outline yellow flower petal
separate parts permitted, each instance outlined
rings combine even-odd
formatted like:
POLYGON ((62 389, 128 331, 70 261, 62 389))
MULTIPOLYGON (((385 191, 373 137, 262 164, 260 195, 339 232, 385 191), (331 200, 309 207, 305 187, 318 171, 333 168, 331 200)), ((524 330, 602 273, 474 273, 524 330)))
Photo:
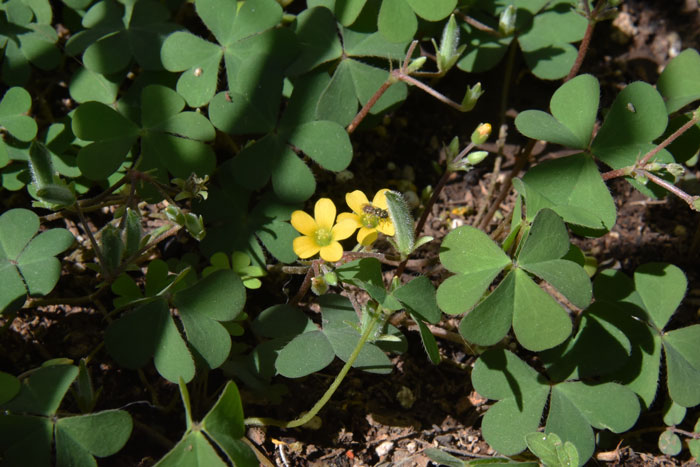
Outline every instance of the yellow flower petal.
POLYGON ((293 239, 293 250, 297 256, 303 259, 309 258, 319 252, 320 248, 311 237, 305 236, 301 236, 293 239))
POLYGON ((369 202, 366 196, 363 192, 359 190, 354 191, 346 194, 346 203, 355 213, 360 214, 362 213, 362 209, 364 205, 369 203, 369 202))
POLYGON ((393 223, 390 221, 385 221, 387 222, 382 222, 378 225, 377 230, 385 235, 390 236, 394 236, 395 234, 395 229, 393 223))
POLYGON ((336 212, 336 208, 333 202, 327 198, 320 198, 316 203, 314 209, 314 217, 318 227, 330 230, 335 222, 336 212))
POLYGON ((343 253, 343 249, 339 242, 332 242, 331 244, 320 249, 320 255, 323 260, 330 262, 334 262, 339 261, 342 257, 343 253))
POLYGON ((362 225, 360 219, 360 218, 357 214, 353 213, 349 213, 345 212, 347 213, 342 213, 338 215, 337 219, 338 223, 339 223, 346 220, 351 220, 355 223, 356 227, 361 227, 362 225))
POLYGON ((354 233, 357 228, 357 223, 352 220, 347 219, 342 221, 335 225, 332 229, 332 236, 334 241, 344 240, 349 237, 354 233))
POLYGON ((376 230, 363 227, 358 231, 357 239, 358 243, 364 246, 368 246, 372 244, 377 239, 378 235, 376 230))
POLYGON ((386 192, 391 190, 385 188, 380 190, 375 194, 375 195, 372 202, 373 205, 381 209, 386 210, 388 207, 386 199, 386 192))
POLYGON ((303 211, 297 210, 292 213, 291 219, 291 223, 294 228, 298 231, 304 235, 312 236, 315 232, 317 228, 316 222, 314 220, 310 215, 303 211))

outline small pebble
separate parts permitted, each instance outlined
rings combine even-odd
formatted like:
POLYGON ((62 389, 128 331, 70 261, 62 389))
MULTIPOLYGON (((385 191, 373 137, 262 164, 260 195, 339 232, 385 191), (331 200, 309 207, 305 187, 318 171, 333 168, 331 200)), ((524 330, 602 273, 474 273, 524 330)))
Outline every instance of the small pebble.
POLYGON ((376 449, 375 447, 375 452, 380 458, 385 456, 389 454, 394 447, 394 442, 390 441, 383 441, 376 449))

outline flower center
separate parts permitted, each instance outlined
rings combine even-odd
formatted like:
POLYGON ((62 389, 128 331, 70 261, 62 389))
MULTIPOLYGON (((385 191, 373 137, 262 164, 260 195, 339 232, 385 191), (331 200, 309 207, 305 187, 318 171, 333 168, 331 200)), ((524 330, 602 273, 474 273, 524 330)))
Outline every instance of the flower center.
POLYGON ((317 245, 322 247, 330 245, 333 239, 332 233, 330 230, 323 228, 318 228, 314 235, 314 239, 317 245))
POLYGON ((379 224, 380 220, 376 215, 372 214, 365 213, 360 216, 360 221, 362 225, 366 228, 370 228, 371 229, 376 228, 379 224))

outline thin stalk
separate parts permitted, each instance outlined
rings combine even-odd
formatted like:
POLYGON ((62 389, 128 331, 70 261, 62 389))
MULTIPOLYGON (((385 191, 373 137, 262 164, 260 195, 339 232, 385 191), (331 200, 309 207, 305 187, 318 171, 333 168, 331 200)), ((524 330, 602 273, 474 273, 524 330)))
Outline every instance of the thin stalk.
POLYGON ((110 276, 107 269, 105 259, 97 242, 87 222, 79 205, 76 202, 75 207, 77 213, 94 251, 95 255, 99 262, 102 267, 102 271, 105 279, 109 279, 110 276))
POLYGON ((496 200, 492 203, 491 207, 482 220, 478 228, 485 231, 489 223, 502 203, 510 192, 512 184, 512 179, 518 175, 520 171, 524 168, 531 152, 536 142, 535 140, 530 140, 517 156, 515 165, 507 177, 496 200))
POLYGON ((691 196, 681 189, 666 180, 659 177, 648 171, 641 169, 637 169, 635 172, 647 178, 654 183, 664 188, 686 202, 692 210, 698 210, 694 203, 700 200, 700 196, 691 196))
POLYGON ((501 128, 505 123, 505 116, 509 93, 515 58, 517 38, 510 42, 504 75, 499 112, 499 133, 501 128))
POLYGON ((589 48, 594 28, 597 21, 597 16, 601 8, 605 2, 605 0, 600 0, 592 12, 589 11, 589 7, 587 2, 583 2, 586 10, 586 15, 588 22, 584 36, 579 47, 576 59, 569 73, 564 80, 564 83, 577 75, 582 65, 582 63, 589 48))
POLYGON ((696 112, 691 120, 690 120, 680 127, 654 148, 647 153, 639 162, 637 165, 638 167, 643 168, 649 161, 649 160, 661 150, 665 148, 680 136, 687 131, 693 126, 698 123, 698 119, 700 116, 700 112, 696 112))
POLYGON ((304 425, 313 419, 331 398, 356 360, 365 344, 375 329, 380 317, 383 313, 382 307, 378 306, 376 312, 358 341, 357 345, 343 367, 325 393, 307 413, 297 419, 287 422, 271 418, 263 417, 252 417, 245 419, 244 424, 252 426, 277 426, 283 428, 292 428, 304 425))

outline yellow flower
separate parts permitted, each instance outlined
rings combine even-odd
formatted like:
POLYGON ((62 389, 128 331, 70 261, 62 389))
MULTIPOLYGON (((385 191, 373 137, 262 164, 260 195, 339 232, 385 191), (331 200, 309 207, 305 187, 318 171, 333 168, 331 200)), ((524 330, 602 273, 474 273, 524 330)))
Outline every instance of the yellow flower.
POLYGON ((348 221, 340 221, 334 225, 336 217, 336 207, 329 198, 321 198, 316 203, 314 209, 314 218, 305 212, 298 210, 293 212, 291 218, 291 225, 303 235, 293 240, 293 250, 302 259, 308 258, 320 252, 321 259, 330 262, 339 261, 342 257, 343 249, 339 241, 350 237, 356 229, 355 223, 348 221))
POLYGON ((395 233, 394 226, 388 215, 387 208, 387 203, 385 194, 389 189, 381 189, 375 195, 371 203, 368 200, 364 193, 358 189, 346 195, 346 201, 348 205, 353 211, 353 213, 341 213, 338 217, 339 221, 351 220, 356 228, 360 228, 356 239, 362 246, 367 246, 373 243, 377 238, 379 232, 392 237, 395 233))

